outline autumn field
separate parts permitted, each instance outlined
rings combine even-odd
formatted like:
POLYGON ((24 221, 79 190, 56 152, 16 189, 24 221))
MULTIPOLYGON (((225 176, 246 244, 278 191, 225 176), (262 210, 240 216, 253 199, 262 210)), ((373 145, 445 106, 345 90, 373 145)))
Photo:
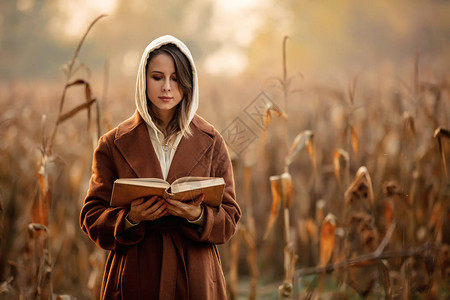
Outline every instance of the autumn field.
MULTIPOLYGON (((412 53, 400 70, 360 68, 359 72, 334 74, 336 80, 327 84, 289 65, 291 39, 280 37, 277 48, 282 59, 272 73, 261 78, 243 74, 238 79, 200 74, 200 114, 220 131, 226 141, 233 161, 237 199, 244 212, 237 231, 230 243, 219 246, 230 299, 450 299, 450 82, 448 57, 425 58, 412 53)), ((107 66, 104 72, 87 72, 78 59, 78 49, 74 48, 60 80, 1 81, 0 89, 0 299, 97 299, 107 252, 96 247, 80 229, 79 214, 89 182, 93 151, 99 137, 134 112, 134 80, 110 81, 107 66)))

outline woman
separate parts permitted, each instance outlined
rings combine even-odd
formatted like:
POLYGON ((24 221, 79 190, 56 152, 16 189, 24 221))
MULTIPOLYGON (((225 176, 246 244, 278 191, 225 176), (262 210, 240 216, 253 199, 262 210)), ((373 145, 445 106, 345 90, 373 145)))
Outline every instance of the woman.
POLYGON ((101 299, 226 299, 225 283, 218 251, 216 245, 227 242, 233 235, 241 215, 240 208, 236 202, 231 162, 223 139, 215 128, 196 114, 199 101, 196 69, 190 51, 182 42, 171 36, 162 36, 149 44, 144 51, 138 70, 135 100, 137 108, 135 114, 101 137, 94 154, 91 180, 80 218, 81 227, 98 246, 110 251, 106 264, 101 291, 101 299), (203 195, 189 202, 166 200, 154 196, 147 199, 135 199, 128 208, 109 206, 114 179, 130 177, 157 177, 165 179, 170 183, 176 179, 185 176, 224 177, 225 187, 221 206, 217 207, 202 205, 203 195))

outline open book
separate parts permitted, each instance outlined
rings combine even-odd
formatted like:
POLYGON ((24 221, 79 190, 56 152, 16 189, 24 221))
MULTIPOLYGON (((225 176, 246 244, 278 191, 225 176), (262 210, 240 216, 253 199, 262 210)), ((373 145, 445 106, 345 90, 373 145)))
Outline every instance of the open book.
POLYGON ((127 206, 135 199, 157 195, 163 198, 169 198, 184 201, 189 201, 196 198, 199 195, 203 193, 205 196, 203 203, 212 206, 219 206, 222 200, 225 183, 223 178, 209 177, 184 177, 176 180, 171 184, 164 180, 159 178, 122 178, 115 180, 110 204, 112 206, 127 206))

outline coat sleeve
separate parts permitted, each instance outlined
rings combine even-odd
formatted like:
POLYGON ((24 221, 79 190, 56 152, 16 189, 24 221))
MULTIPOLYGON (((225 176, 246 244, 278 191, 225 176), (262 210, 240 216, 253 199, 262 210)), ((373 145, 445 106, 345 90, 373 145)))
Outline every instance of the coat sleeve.
POLYGON ((186 224, 183 229, 187 237, 195 241, 216 244, 221 244, 227 242, 235 233, 237 224, 241 216, 241 211, 236 200, 232 164, 226 146, 222 137, 218 133, 218 138, 215 144, 211 168, 211 176, 224 178, 225 186, 222 203, 218 208, 215 207, 205 206, 205 221, 200 234, 197 226, 190 224, 186 224))
POLYGON ((94 153, 92 170, 92 174, 89 185, 89 189, 82 208, 80 216, 80 221, 81 227, 96 244, 102 248, 108 250, 119 250, 138 243, 144 238, 145 228, 140 224, 130 229, 125 231, 125 217, 128 209, 120 207, 111 207, 109 203, 111 196, 114 181, 117 177, 116 167, 111 153, 111 146, 107 139, 104 135, 100 140, 98 145, 94 153))

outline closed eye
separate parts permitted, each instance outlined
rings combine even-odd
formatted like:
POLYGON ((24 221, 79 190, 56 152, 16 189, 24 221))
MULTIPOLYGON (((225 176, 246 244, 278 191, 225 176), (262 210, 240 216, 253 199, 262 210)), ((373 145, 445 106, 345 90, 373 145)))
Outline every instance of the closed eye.
POLYGON ((164 78, 161 76, 155 75, 154 74, 151 78, 156 81, 158 81, 164 78))

